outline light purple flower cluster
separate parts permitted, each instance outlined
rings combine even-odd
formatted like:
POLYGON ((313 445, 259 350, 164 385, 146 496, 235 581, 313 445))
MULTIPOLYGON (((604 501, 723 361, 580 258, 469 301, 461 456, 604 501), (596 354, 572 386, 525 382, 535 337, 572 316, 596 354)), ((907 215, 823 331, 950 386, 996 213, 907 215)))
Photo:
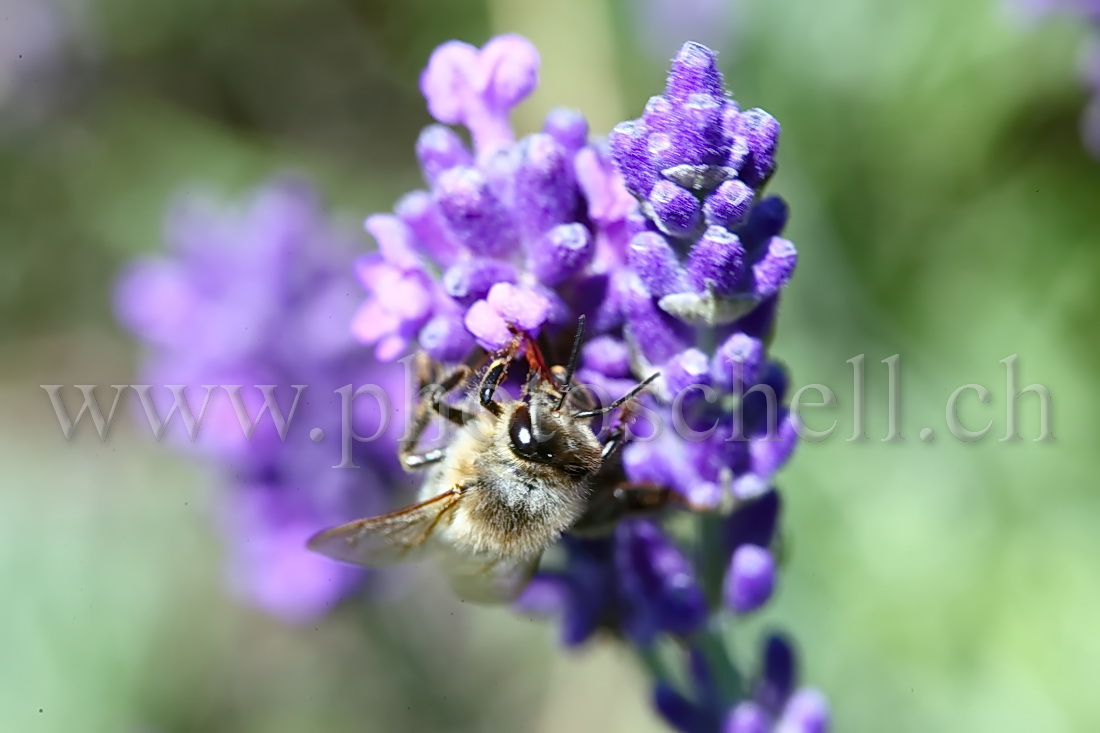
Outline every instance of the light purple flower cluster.
MULTIPOLYGON (((315 192, 303 182, 287 179, 260 188, 243 210, 230 210, 212 198, 187 193, 168 217, 166 254, 133 263, 120 279, 116 293, 116 310, 122 323, 147 345, 147 363, 140 378, 151 386, 148 403, 167 424, 166 437, 210 460, 229 488, 220 497, 220 512, 230 551, 230 586, 263 609, 294 621, 320 615, 364 580, 361 572, 332 563, 307 551, 304 542, 317 528, 386 509, 384 487, 395 484, 395 472, 379 470, 395 449, 392 439, 353 444, 351 458, 361 469, 333 468, 341 462, 342 404, 337 388, 382 379, 396 379, 394 395, 402 394, 400 375, 383 371, 366 350, 349 335, 347 326, 361 297, 351 269, 356 255, 352 240, 328 221, 315 192), (173 396, 167 385, 187 385, 184 395, 199 421, 193 441, 180 417, 171 415, 173 396), (265 414, 261 385, 277 385, 273 394, 289 426, 282 438, 270 413, 265 414), (246 416, 239 415, 224 388, 212 390, 204 413, 205 385, 237 385, 246 416), (324 443, 313 442, 318 429, 328 436, 324 443), (295 385, 304 385, 295 412, 295 385), (257 424, 250 437, 245 427, 253 419, 257 424)), ((379 424, 378 403, 366 398, 352 401, 352 426, 358 435, 371 435, 379 424)))
POLYGON ((363 260, 358 273, 370 296, 352 325, 358 338, 375 346, 378 357, 388 361, 417 346, 441 361, 458 361, 476 345, 495 350, 511 340, 510 326, 535 334, 546 328, 574 327, 578 313, 589 312, 598 331, 617 326, 614 304, 604 305, 610 271, 621 263, 626 215, 634 204, 619 183, 603 147, 589 143, 586 120, 571 110, 554 110, 541 131, 516 142, 507 115, 536 85, 539 56, 528 40, 502 35, 480 49, 454 41, 437 48, 420 80, 430 111, 441 123, 465 125, 474 144, 472 149, 450 128, 436 124, 423 130, 416 151, 429 190, 413 191, 398 202, 394 213, 369 217, 365 225, 378 241, 378 253, 363 260))
MULTIPOLYGON (((661 517, 625 520, 606 537, 565 537, 557 562, 549 558, 518 604, 528 612, 561 615, 563 643, 577 646, 602 629, 623 635, 642 651, 677 637, 696 655, 722 653, 707 630, 766 604, 776 587, 775 539, 780 507, 772 479, 792 453, 797 437, 785 404, 786 373, 767 353, 780 295, 798 259, 793 245, 781 236, 789 212, 781 199, 761 195, 775 167, 779 124, 761 109, 741 110, 726 94, 713 52, 697 43, 686 43, 673 61, 665 93, 650 100, 641 118, 615 127, 608 144, 589 139, 586 121, 575 111, 552 111, 540 132, 516 140, 507 113, 535 88, 538 55, 524 38, 502 35, 480 49, 454 41, 437 48, 420 80, 430 112, 441 123, 466 127, 472 146, 451 128, 433 124, 421 134, 416 150, 427 188, 401 198, 393 213, 371 216, 365 224, 378 241, 378 252, 363 259, 358 272, 369 297, 355 318, 354 332, 386 361, 419 347, 445 363, 466 359, 473 348, 499 349, 520 329, 540 340, 551 364, 565 362, 579 315, 586 316, 588 334, 576 379, 614 398, 656 369, 663 375, 643 402, 664 428, 629 444, 620 456, 623 482, 665 486, 679 493, 707 530, 692 555, 664 528, 661 517)), ((801 699, 821 700, 817 692, 789 693, 779 702, 730 689, 723 692, 721 716, 712 709, 694 722, 666 715, 682 731, 721 730, 720 720, 760 712, 761 730, 824 731, 825 712, 797 727, 801 699)), ((684 704, 704 709, 711 704, 699 689, 680 694, 684 704)), ((656 682, 667 698, 667 679, 656 682)))

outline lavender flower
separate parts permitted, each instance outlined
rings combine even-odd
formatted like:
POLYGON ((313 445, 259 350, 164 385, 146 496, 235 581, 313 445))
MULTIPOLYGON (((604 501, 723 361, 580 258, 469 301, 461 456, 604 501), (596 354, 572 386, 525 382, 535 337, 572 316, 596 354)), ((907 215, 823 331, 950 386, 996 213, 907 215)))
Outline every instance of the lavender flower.
MULTIPOLYGON (((367 461, 393 444, 354 444, 356 463, 372 466, 370 475, 330 468, 337 462, 301 434, 311 426, 337 433, 334 389, 386 371, 356 348, 344 325, 384 363, 419 348, 443 363, 504 347, 518 330, 539 341, 552 364, 566 361, 579 315, 589 328, 576 377, 604 403, 659 368, 663 377, 607 428, 631 428, 635 440, 603 462, 612 483, 673 493, 690 527, 671 520, 671 510, 564 537, 518 603, 523 610, 562 617, 562 642, 575 647, 600 632, 627 642, 652 669, 657 708, 676 728, 694 733, 727 730, 823 731, 828 719, 820 695, 794 691, 790 646, 767 645, 761 670, 750 687, 727 653, 725 635, 738 616, 759 611, 778 588, 776 548, 780 503, 773 481, 794 449, 796 435, 786 407, 787 373, 768 351, 779 298, 793 271, 797 252, 781 234, 789 213, 782 200, 762 193, 774 169, 779 124, 762 110, 741 110, 726 94, 713 51, 688 42, 675 57, 664 94, 651 99, 641 119, 616 126, 608 144, 589 138, 587 123, 577 111, 555 110, 538 133, 516 139, 508 114, 537 85, 538 54, 526 39, 502 35, 479 49, 454 41, 437 48, 419 82, 437 122, 422 132, 416 149, 426 186, 364 222, 378 249, 351 265, 343 240, 323 216, 312 194, 298 185, 279 184, 261 191, 243 216, 190 207, 170 220, 170 256, 135 265, 118 286, 118 311, 129 328, 152 347, 146 381, 176 384, 310 384, 287 438, 265 424, 246 440, 232 430, 240 416, 225 401, 214 403, 195 448, 233 476, 224 511, 237 582, 261 605, 295 619, 326 609, 357 581, 343 568, 306 557, 302 542, 311 530, 378 510, 378 493, 356 489, 393 480, 397 461, 367 461), (678 689, 659 661, 670 648, 685 650, 691 689, 678 689), (353 271, 367 296, 359 306, 347 280, 353 271), (645 408, 649 428, 631 417, 645 408), (447 125, 464 126, 472 144, 447 125)), ((358 435, 370 433, 380 414, 359 417, 358 435)), ((166 394, 147 403, 165 415, 166 394)), ((265 395, 251 394, 253 416, 265 395)))
POLYGON ((707 618, 706 601, 689 559, 656 523, 639 520, 620 524, 611 536, 598 538, 567 537, 563 543, 567 561, 561 570, 541 572, 518 601, 519 610, 537 615, 562 615, 562 643, 568 647, 580 646, 601 629, 623 634, 637 644, 648 647, 660 634, 687 635, 699 630, 707 618))
POLYGON ((454 41, 436 49, 420 80, 430 111, 440 122, 465 125, 473 142, 472 150, 452 129, 435 124, 422 132, 416 150, 428 189, 412 192, 399 201, 393 213, 368 217, 367 226, 378 242, 378 253, 363 260, 358 274, 369 295, 354 322, 354 333, 386 361, 417 346, 441 361, 458 361, 476 345, 493 350, 509 342, 512 326, 536 335, 545 328, 573 327, 579 313, 589 313, 598 331, 612 331, 620 320, 611 282, 613 271, 624 262, 626 216, 633 206, 601 144, 588 142, 587 122, 576 112, 556 109, 548 116, 543 131, 517 141, 508 123, 508 112, 535 88, 539 56, 529 41, 516 36, 500 36, 480 49, 454 41))
POLYGON ((671 488, 694 514, 695 530, 674 532, 665 515, 627 519, 603 536, 565 536, 517 604, 525 612, 561 617, 563 644, 576 647, 601 631, 620 636, 650 662, 674 639, 690 651, 689 665, 700 685, 709 664, 724 670, 708 688, 674 692, 670 676, 653 665, 659 708, 680 730, 717 731, 754 714, 760 730, 824 730, 826 718, 816 693, 767 695, 745 687, 724 649, 723 630, 737 615, 758 611, 773 594, 778 584, 775 548, 780 505, 773 481, 797 444, 793 422, 784 405, 788 376, 768 352, 780 295, 795 269, 797 251, 782 235, 789 213, 781 199, 763 193, 774 171, 779 125, 762 109, 741 110, 726 94, 714 53, 700 44, 686 43, 673 61, 665 93, 650 100, 641 118, 616 126, 607 145, 590 137, 583 116, 569 110, 552 111, 540 132, 516 139, 507 115, 535 86, 539 55, 524 38, 502 35, 480 49, 454 41, 437 48, 420 80, 430 113, 441 123, 466 127, 472 146, 452 128, 434 124, 421 134, 416 150, 427 188, 401 198, 393 212, 366 219, 379 251, 361 260, 358 276, 369 296, 354 320, 354 333, 386 361, 418 347, 445 363, 466 359, 474 349, 495 350, 508 343, 517 329, 539 339, 552 364, 565 362, 579 315, 587 316, 588 334, 576 378, 603 399, 620 395, 656 368, 664 375, 640 401, 664 429, 644 433, 632 425, 637 439, 604 467, 626 484, 671 488))
MULTIPOLYGON (((220 513, 230 550, 230 586, 260 607, 293 621, 317 616, 364 581, 359 571, 327 562, 304 549, 304 540, 321 526, 351 519, 385 509, 385 488, 395 482, 395 472, 377 468, 395 451, 392 439, 352 445, 351 460, 362 469, 341 468, 341 397, 334 390, 372 378, 393 384, 392 394, 401 395, 400 372, 383 371, 348 332, 347 326, 360 297, 352 273, 353 241, 327 220, 314 190, 300 181, 280 180, 258 190, 242 211, 230 211, 213 199, 186 195, 167 220, 168 253, 133 263, 118 281, 115 306, 121 322, 147 346, 148 355, 141 379, 152 386, 146 407, 168 421, 166 436, 175 444, 209 460, 228 486, 221 498, 220 513), (172 396, 166 385, 187 385, 184 394, 200 423, 193 440, 180 419, 171 419, 172 396), (272 394, 289 424, 285 437, 280 436, 275 420, 263 413, 264 397, 257 385, 277 385, 272 394), (243 424, 225 389, 212 390, 205 414, 200 414, 205 385, 238 385, 246 413, 243 424), (243 428, 258 416, 256 428, 250 437, 243 428), (296 389, 293 385, 305 385, 293 413, 296 389), (318 429, 328 438, 317 444, 318 429)), ((380 422, 379 405, 366 397, 354 401, 353 426, 357 435, 371 436, 380 422)))

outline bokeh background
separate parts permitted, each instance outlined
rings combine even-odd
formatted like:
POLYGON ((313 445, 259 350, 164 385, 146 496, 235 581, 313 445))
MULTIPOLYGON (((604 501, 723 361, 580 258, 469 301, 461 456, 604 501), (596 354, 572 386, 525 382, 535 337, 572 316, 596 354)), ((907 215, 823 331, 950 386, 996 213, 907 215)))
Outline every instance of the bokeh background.
POLYGON ((803 258, 785 301, 775 353, 787 359, 796 382, 829 384, 839 395, 835 437, 803 446, 785 473, 787 566, 776 602, 737 634, 748 651, 764 627, 788 628, 804 650, 807 678, 833 701, 838 732, 1099 730, 1100 635, 1093 629, 1100 602, 1096 431, 1100 165, 1082 149, 1077 123, 1086 99, 1076 76, 1085 28, 1067 19, 1038 23, 993 0, 885 4, 871 0, 694 0, 488 0, 0 0, 0 590, 0 730, 11 731, 617 731, 660 731, 634 661, 608 643, 564 654, 550 626, 491 610, 470 611, 427 582, 304 627, 286 626, 242 605, 227 591, 209 508, 217 479, 153 441, 142 426, 118 424, 105 444, 88 428, 66 442, 40 384, 131 383, 139 354, 111 317, 112 278, 128 258, 160 249, 164 207, 179 186, 201 180, 235 193, 287 169, 312 176, 339 214, 355 219, 385 209, 417 182, 412 143, 428 119, 415 79, 433 46, 453 37, 479 44, 500 31, 532 37, 543 55, 542 88, 516 115, 517 128, 531 131, 551 105, 579 106, 599 132, 640 112, 647 96, 659 91, 668 57, 689 36, 716 45, 737 100, 771 111, 784 125, 779 172, 770 187, 792 203, 791 235, 803 258), (1038 442, 1038 400, 1020 400, 1022 442, 1003 442, 1007 399, 1003 358, 1018 353, 1022 385, 1039 382, 1052 392, 1054 442, 1038 442), (986 385, 994 400, 963 410, 970 427, 995 422, 985 441, 960 444, 944 431, 946 396, 968 382, 986 385), (885 358, 901 353, 903 442, 881 442, 886 430, 885 358), (851 442, 851 357, 866 354, 868 442, 851 442), (916 438, 923 426, 939 430, 932 443, 916 438))

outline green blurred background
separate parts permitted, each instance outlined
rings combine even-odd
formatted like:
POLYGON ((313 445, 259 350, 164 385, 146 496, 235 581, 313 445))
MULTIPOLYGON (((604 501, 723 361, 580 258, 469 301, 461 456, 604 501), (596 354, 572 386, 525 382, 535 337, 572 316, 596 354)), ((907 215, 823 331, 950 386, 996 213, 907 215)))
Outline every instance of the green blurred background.
MULTIPOLYGON (((319 182, 338 212, 353 219, 388 207, 417 182, 412 143, 428 119, 415 80, 433 46, 452 37, 480 44, 497 31, 525 33, 542 51, 543 87, 516 115, 517 128, 530 131, 549 107, 563 103, 584 109, 597 132, 640 112, 682 38, 645 20, 659 0, 404 0, 0 1, 0 64, 0 231, 0 466, 0 731, 637 731, 660 730, 633 660, 609 643, 563 654, 551 627, 498 611, 469 611, 427 581, 369 611, 347 609, 316 626, 288 628, 242 606, 223 589, 217 537, 209 520, 213 477, 154 444, 140 428, 120 425, 106 444, 90 430, 64 441, 40 384, 131 382, 139 352, 111 321, 112 276, 127 258, 159 249, 163 208, 175 188, 198 180, 242 192, 275 172, 302 170, 319 182), (43 60, 12 48, 17 5, 56 9, 63 34, 43 60)), ((763 627, 783 626, 804 648, 807 680, 827 691, 839 731, 1100 731, 1100 635, 1092 629, 1100 603, 1096 428, 1096 341, 1100 168, 1078 141, 1078 117, 1085 101, 1075 74, 1084 29, 1064 21, 1030 26, 994 0, 885 4, 871 0, 740 0, 695 23, 700 39, 720 42, 727 81, 742 104, 768 108, 785 127, 773 190, 788 197, 801 264, 785 301, 776 353, 788 361, 797 383, 822 382, 837 391, 840 426, 832 440, 804 445, 784 475, 788 561, 777 600, 736 636, 746 657, 763 627), (1020 400, 1023 442, 1004 442, 1006 399, 1004 357, 1018 353, 1022 385, 1039 382, 1052 392, 1055 442, 1038 442, 1037 399, 1020 400), (966 398, 968 426, 995 423, 986 440, 965 444, 946 437, 944 407, 951 390, 972 382, 991 389, 991 405, 966 398), (901 353, 904 442, 885 442, 885 368, 879 360, 901 353), (852 393, 849 358, 866 354, 868 442, 850 442, 852 393), (933 443, 916 438, 926 425, 940 432, 933 443)))

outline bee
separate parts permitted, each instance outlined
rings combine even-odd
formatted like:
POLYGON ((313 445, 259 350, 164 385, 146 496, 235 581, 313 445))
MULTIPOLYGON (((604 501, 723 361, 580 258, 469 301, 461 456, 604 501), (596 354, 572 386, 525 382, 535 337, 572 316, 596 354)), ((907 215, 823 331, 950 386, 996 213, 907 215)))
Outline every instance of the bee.
POLYGON ((524 333, 516 333, 511 343, 493 356, 481 379, 471 388, 466 407, 447 401, 447 396, 472 381, 472 369, 464 364, 446 373, 423 354, 418 357, 420 395, 409 430, 399 447, 399 461, 407 471, 428 471, 416 504, 385 515, 356 520, 318 533, 307 542, 310 549, 337 560, 369 567, 420 559, 433 553, 457 594, 467 600, 484 603, 508 602, 520 594, 534 573, 543 553, 565 532, 596 533, 614 525, 621 517, 659 509, 676 497, 661 486, 629 485, 615 456, 626 440, 624 417, 601 444, 590 422, 631 402, 660 374, 654 373, 604 408, 587 404, 572 382, 585 326, 581 316, 567 367, 548 367, 536 342, 524 333), (494 398, 522 345, 530 368, 521 399, 497 402, 494 398), (457 427, 446 447, 416 452, 427 427, 437 416, 457 427))

